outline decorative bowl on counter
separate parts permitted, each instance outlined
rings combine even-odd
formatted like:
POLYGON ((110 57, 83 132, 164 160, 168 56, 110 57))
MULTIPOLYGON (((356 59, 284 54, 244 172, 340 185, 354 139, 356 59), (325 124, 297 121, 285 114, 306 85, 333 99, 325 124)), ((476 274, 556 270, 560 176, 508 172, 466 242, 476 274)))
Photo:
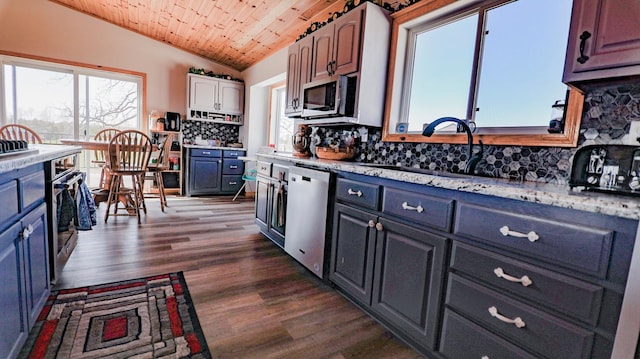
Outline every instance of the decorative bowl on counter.
POLYGON ((355 155, 355 148, 351 147, 336 148, 324 147, 316 147, 316 156, 321 159, 336 160, 345 160, 352 159, 355 155))

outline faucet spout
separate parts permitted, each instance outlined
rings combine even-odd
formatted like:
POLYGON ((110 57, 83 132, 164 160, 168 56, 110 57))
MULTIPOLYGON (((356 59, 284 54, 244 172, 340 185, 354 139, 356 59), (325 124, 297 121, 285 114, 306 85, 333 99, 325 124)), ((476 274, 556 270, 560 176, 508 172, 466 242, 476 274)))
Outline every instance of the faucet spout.
POLYGON ((467 133, 468 157, 467 164, 465 168, 465 173, 469 174, 473 174, 476 166, 482 157, 483 153, 483 142, 479 140, 480 150, 477 154, 474 154, 473 149, 473 137, 472 132, 470 128, 465 121, 459 119, 454 117, 443 117, 437 119, 429 124, 423 131, 422 135, 429 137, 433 135, 435 131, 436 126, 442 123, 447 122, 453 122, 458 124, 467 133))

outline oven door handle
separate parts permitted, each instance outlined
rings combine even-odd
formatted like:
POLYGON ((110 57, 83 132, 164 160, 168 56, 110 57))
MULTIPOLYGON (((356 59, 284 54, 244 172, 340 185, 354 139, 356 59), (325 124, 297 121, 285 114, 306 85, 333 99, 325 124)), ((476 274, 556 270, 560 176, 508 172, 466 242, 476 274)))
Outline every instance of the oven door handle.
POLYGON ((73 177, 69 180, 64 182, 56 183, 54 184, 55 188, 68 188, 72 185, 76 183, 76 182, 81 183, 83 177, 83 173, 79 173, 73 177))

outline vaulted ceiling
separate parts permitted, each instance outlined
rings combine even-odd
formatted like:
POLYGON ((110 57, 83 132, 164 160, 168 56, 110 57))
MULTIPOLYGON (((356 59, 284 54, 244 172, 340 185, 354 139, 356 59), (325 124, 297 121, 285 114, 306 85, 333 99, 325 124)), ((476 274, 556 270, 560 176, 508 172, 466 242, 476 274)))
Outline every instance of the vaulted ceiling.
POLYGON ((333 12, 342 10, 346 0, 96 0, 49 0, 122 27, 241 71, 279 50, 291 44, 315 21, 321 22, 327 20, 333 12))

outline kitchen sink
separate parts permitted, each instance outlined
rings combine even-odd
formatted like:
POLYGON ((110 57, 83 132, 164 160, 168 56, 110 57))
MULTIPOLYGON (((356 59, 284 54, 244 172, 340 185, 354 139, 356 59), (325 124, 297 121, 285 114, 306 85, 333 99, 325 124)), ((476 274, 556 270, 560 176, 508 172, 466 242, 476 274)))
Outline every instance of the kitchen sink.
POLYGON ((392 170, 406 172, 414 173, 423 174, 434 176, 444 177, 451 178, 469 178, 474 176, 466 174, 461 173, 457 173, 427 169, 396 165, 386 164, 380 164, 362 163, 361 166, 372 168, 376 168, 388 170, 392 170))

